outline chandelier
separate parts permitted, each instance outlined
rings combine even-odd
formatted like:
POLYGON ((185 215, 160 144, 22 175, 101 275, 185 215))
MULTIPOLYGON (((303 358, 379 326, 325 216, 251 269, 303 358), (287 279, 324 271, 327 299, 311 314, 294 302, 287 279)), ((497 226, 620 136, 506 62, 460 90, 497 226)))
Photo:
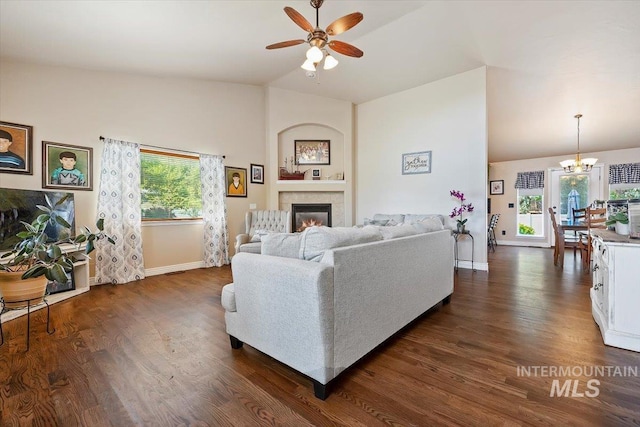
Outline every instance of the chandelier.
POLYGON ((580 152, 579 140, 580 132, 580 119, 582 116, 582 114, 577 114, 574 116, 577 120, 577 153, 575 159, 568 159, 560 162, 560 164, 563 168, 566 173, 576 173, 589 172, 593 167, 597 161, 597 158, 589 158, 581 159, 580 152))

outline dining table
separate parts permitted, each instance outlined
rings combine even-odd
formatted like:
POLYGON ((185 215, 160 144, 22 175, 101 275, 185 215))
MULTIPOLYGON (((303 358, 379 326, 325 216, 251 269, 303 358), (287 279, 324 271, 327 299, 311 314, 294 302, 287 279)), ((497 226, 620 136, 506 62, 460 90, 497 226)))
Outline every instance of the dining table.
POLYGON ((573 231, 577 234, 578 231, 583 231, 588 229, 588 226, 586 221, 573 221, 563 220, 560 224, 565 231, 573 231))

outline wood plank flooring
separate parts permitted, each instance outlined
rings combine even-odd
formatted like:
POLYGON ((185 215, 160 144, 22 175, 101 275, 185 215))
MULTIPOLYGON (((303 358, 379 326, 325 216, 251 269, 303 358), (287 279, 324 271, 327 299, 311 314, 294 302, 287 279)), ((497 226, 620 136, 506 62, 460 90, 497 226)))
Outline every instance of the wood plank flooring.
POLYGON ((134 284, 94 286, 90 292, 51 307, 54 335, 46 335, 43 309, 32 317, 31 351, 24 353, 26 317, 4 323, 6 344, 0 348, 0 426, 252 426, 256 425, 315 426, 551 425, 602 426, 640 425, 640 376, 579 376, 518 375, 518 366, 572 367, 611 366, 640 368, 640 353, 604 346, 597 326, 591 317, 589 295, 590 277, 581 270, 580 261, 567 252, 564 270, 553 266, 551 249, 502 247, 489 254, 490 273, 459 270, 451 304, 429 313, 344 373, 325 402, 314 398, 310 380, 247 345, 240 350, 230 349, 220 298, 222 286, 231 281, 230 268, 192 270, 184 273, 150 277, 134 284), (597 397, 549 397, 555 379, 578 381, 577 393, 588 393, 587 380, 599 380, 597 397))

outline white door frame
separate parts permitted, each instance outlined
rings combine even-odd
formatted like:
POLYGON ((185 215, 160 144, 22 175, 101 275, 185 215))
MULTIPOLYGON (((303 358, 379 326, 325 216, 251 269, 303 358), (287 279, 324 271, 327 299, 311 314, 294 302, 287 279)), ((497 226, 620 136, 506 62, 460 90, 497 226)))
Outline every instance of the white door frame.
MULTIPOLYGON (((560 204, 559 193, 559 178, 562 176, 574 175, 576 173, 567 173, 561 168, 549 168, 549 202, 548 207, 553 208, 556 213, 556 220, 560 225, 560 214, 557 208, 560 204)), ((602 194, 604 193, 604 183, 602 179, 604 172, 604 164, 596 164, 590 172, 579 174, 582 175, 589 175, 589 198, 592 200, 603 200, 602 194)), ((549 221, 549 223, 547 227, 550 247, 555 244, 555 240, 551 222, 549 221)))

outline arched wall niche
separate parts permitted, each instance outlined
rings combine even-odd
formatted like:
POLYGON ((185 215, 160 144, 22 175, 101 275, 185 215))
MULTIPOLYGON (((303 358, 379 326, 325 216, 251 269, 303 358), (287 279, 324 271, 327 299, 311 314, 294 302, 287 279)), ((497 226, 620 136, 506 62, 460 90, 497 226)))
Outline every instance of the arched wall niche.
POLYGON ((305 180, 312 180, 311 169, 321 169, 321 178, 324 180, 331 179, 333 180, 340 179, 344 176, 345 168, 345 138, 344 134, 331 126, 315 123, 301 123, 286 128, 278 132, 278 152, 277 156, 278 168, 286 166, 288 171, 296 170, 297 171, 305 172, 305 180), (300 165, 292 164, 291 161, 295 155, 295 140, 328 140, 330 151, 330 165, 300 165))

